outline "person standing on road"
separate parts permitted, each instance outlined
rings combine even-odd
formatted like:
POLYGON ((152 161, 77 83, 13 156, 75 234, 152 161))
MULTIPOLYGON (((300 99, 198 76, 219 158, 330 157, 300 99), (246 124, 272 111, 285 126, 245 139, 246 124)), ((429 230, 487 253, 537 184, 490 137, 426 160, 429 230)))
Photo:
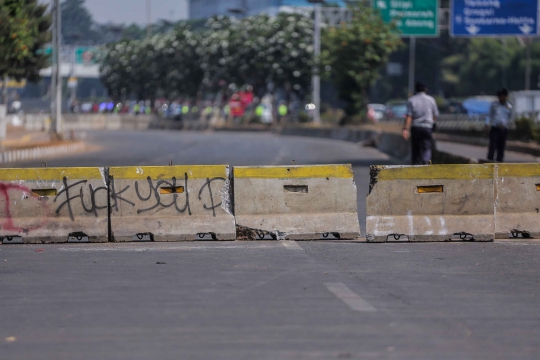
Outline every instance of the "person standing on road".
POLYGON ((430 163, 432 155, 432 134, 439 112, 434 98, 426 94, 427 87, 422 83, 416 83, 416 94, 410 98, 407 103, 407 108, 406 119, 402 131, 404 140, 411 140, 412 154, 412 165, 426 165, 430 163))
POLYGON ((497 91, 498 100, 491 105, 489 116, 486 120, 486 125, 489 129, 490 135, 489 139, 488 160, 493 161, 494 159, 495 151, 497 151, 497 162, 503 162, 508 132, 508 127, 512 117, 513 106, 507 101, 508 97, 508 89, 502 88, 497 91))

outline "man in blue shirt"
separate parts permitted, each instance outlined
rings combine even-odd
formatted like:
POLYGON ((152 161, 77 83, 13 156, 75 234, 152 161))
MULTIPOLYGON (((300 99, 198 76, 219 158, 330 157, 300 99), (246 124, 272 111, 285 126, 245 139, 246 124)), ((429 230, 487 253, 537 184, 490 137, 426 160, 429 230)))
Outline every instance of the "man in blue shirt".
POLYGON ((508 97, 508 90, 502 87, 497 93, 498 100, 491 105, 489 116, 486 120, 486 124, 490 129, 490 138, 488 154, 488 160, 492 161, 494 160, 495 150, 497 153, 497 162, 503 162, 509 124, 512 118, 512 112, 513 108, 511 104, 507 101, 508 97))

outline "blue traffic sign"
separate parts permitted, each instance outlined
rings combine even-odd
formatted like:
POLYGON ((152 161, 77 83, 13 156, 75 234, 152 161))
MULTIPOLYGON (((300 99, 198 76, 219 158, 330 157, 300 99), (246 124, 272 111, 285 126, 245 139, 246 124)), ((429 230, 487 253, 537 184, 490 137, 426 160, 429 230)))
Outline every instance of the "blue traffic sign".
POLYGON ((534 36, 538 35, 538 0, 452 0, 451 25, 451 35, 457 37, 461 36, 472 37, 501 36, 534 36))

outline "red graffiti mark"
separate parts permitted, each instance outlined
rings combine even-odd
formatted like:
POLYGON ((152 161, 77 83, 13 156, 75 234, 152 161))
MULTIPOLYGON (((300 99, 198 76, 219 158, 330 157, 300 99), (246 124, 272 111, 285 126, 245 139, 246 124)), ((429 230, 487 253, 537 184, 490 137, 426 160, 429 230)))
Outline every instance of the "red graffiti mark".
POLYGON ((24 232, 26 233, 30 231, 36 230, 40 228, 45 224, 43 222, 36 226, 25 228, 15 226, 11 213, 11 206, 10 201, 9 190, 17 190, 21 191, 25 193, 30 193, 33 191, 26 187, 16 184, 8 184, 0 183, 0 196, 4 197, 5 201, 5 209, 4 207, 5 215, 5 221, 2 222, 1 227, 4 231, 20 232, 24 232))

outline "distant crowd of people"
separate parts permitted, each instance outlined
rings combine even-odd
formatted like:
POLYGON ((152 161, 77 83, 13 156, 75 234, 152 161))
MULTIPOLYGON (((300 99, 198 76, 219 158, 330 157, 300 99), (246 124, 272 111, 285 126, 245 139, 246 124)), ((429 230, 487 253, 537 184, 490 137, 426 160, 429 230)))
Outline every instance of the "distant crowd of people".
POLYGON ((261 123, 285 122, 289 113, 289 105, 284 101, 280 101, 275 105, 273 97, 269 95, 259 98, 255 96, 251 87, 246 87, 245 89, 233 93, 215 101, 205 100, 201 101, 183 100, 185 99, 173 100, 160 99, 153 101, 132 101, 116 102, 111 100, 98 102, 75 102, 70 107, 70 111, 74 113, 98 113, 142 115, 156 114, 162 117, 180 121, 185 120, 209 120, 215 113, 230 123, 237 124, 255 119, 261 123))

